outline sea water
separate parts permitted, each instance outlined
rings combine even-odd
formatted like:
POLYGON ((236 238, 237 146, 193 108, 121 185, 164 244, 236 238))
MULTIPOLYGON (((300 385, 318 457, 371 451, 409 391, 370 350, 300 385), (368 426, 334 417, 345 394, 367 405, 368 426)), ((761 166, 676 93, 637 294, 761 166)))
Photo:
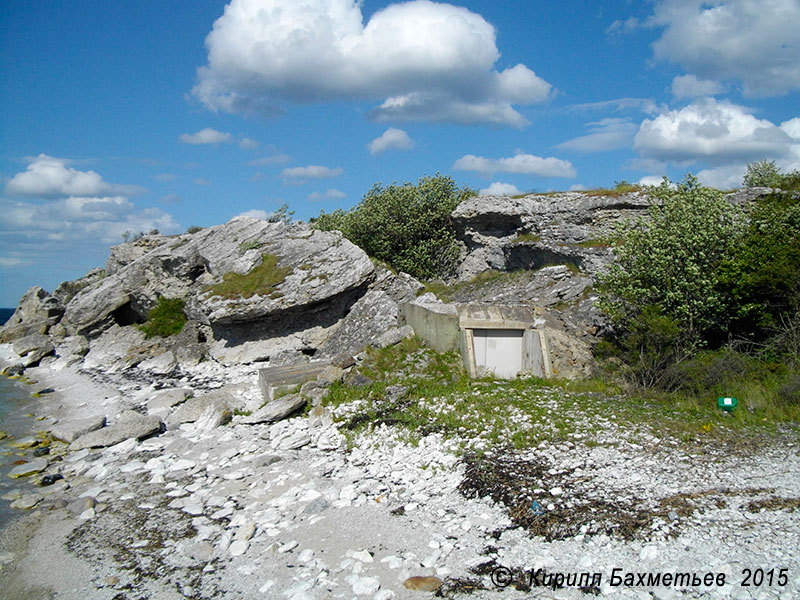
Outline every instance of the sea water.
MULTIPOLYGON (((13 467, 14 462, 22 458, 18 453, 23 451, 12 448, 8 445, 9 438, 18 438, 31 434, 36 422, 31 417, 25 416, 32 412, 32 402, 36 401, 30 396, 34 390, 28 385, 0 376, 0 430, 6 433, 9 437, 0 441, 0 497, 15 488, 27 489, 33 484, 26 479, 12 479, 8 477, 8 473, 13 467)), ((10 501, 0 499, 0 528, 4 527, 10 519, 19 514, 18 510, 9 508, 10 501)))

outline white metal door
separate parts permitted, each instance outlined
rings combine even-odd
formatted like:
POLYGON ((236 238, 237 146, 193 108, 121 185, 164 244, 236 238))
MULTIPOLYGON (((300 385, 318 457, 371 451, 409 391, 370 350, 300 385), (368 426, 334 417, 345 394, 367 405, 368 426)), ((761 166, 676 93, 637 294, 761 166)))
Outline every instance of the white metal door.
POLYGON ((473 334, 473 343, 476 367, 479 372, 483 370, 493 373, 496 377, 508 379, 515 378, 522 369, 522 352, 523 330, 503 329, 474 329, 473 334))

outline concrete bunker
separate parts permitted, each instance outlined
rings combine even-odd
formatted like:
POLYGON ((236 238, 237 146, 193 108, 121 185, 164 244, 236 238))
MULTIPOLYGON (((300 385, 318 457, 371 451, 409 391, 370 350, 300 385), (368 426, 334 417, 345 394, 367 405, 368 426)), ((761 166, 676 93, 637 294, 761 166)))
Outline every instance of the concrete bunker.
POLYGON ((471 377, 479 377, 490 375, 505 379, 513 379, 524 373, 543 378, 551 378, 553 374, 546 327, 542 309, 521 305, 408 303, 401 305, 401 315, 404 320, 427 345, 440 352, 457 351, 461 353, 465 367, 471 377))

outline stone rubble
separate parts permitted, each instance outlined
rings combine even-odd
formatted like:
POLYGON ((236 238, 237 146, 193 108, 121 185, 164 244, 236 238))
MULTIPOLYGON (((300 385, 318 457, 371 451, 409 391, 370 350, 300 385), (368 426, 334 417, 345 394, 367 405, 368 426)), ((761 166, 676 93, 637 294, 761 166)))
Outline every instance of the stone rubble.
MULTIPOLYGON (((550 479, 534 492, 548 512, 569 508, 581 494, 596 500, 637 501, 655 508, 649 531, 629 541, 586 528, 567 538, 548 541, 514 525, 505 507, 488 498, 468 499, 458 491, 466 473, 457 453, 470 439, 446 439, 434 432, 410 446, 397 431, 383 425, 350 441, 335 427, 335 416, 355 410, 345 405, 332 411, 328 407, 272 423, 247 424, 240 415, 226 425, 211 422, 213 402, 194 421, 182 419, 148 437, 133 429, 98 448, 77 438, 70 446, 53 441, 50 455, 19 466, 39 475, 59 474, 64 478, 45 488, 28 484, 8 498, 16 509, 33 510, 48 528, 59 522, 75 522, 67 544, 72 554, 93 566, 92 598, 110 598, 126 585, 139 592, 170 587, 186 598, 365 598, 376 600, 428 597, 441 586, 447 597, 458 598, 456 583, 478 585, 469 598, 514 598, 493 584, 483 564, 568 573, 603 573, 602 598, 648 598, 650 589, 607 585, 614 567, 627 572, 660 571, 724 572, 736 585, 694 589, 654 588, 656 598, 741 598, 794 597, 800 593, 800 518, 789 510, 744 510, 749 501, 800 497, 800 459, 797 446, 773 447, 746 458, 720 454, 693 455, 647 434, 627 436, 605 423, 607 443, 584 445, 578 433, 572 440, 544 444, 530 451, 531 457, 548 462, 550 479), (744 568, 789 568, 790 582, 784 587, 746 589, 738 585, 744 568), (679 493, 688 494, 694 509, 666 521, 656 515, 658 500, 679 493)), ((118 416, 109 411, 111 424, 92 433, 113 429, 115 423, 159 419, 135 411, 171 411, 166 420, 186 406, 194 378, 203 384, 193 391, 199 399, 224 372, 230 381, 218 394, 248 378, 256 388, 255 371, 202 368, 170 388, 156 389, 117 378, 117 402, 128 408, 118 416)), ((548 589, 543 598, 584 598, 578 589, 548 589)))

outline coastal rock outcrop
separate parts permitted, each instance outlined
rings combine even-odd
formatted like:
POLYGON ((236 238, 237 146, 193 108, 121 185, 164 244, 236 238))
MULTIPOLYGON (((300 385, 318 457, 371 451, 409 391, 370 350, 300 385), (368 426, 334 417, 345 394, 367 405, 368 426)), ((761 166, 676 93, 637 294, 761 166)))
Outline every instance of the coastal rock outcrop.
POLYGON ((19 340, 20 350, 30 357, 22 363, 27 366, 54 352, 71 364, 83 360, 83 367, 114 371, 137 368, 158 376, 169 374, 182 365, 193 365, 208 358, 226 364, 278 361, 282 364, 305 362, 318 353, 329 357, 345 351, 354 355, 397 323, 397 302, 412 297, 422 285, 405 274, 396 275, 374 264, 367 255, 337 232, 320 232, 303 223, 275 223, 240 216, 225 224, 178 236, 151 235, 113 247, 104 269, 95 269, 81 279, 61 284, 53 295, 34 287, 25 294, 16 313, 0 333, 3 341, 19 340), (181 298, 187 322, 179 334, 168 337, 147 339, 140 327, 162 298, 181 298), (86 347, 75 350, 75 340, 86 340, 86 347))
POLYGON ((608 239, 612 236, 614 228, 621 220, 642 214, 651 204, 646 192, 637 191, 620 195, 602 195, 573 192, 526 196, 518 198, 491 196, 474 197, 461 203, 451 215, 464 248, 464 256, 459 272, 459 279, 467 280, 488 269, 506 270, 523 269, 536 269, 553 264, 569 264, 593 275, 611 260, 608 239))

